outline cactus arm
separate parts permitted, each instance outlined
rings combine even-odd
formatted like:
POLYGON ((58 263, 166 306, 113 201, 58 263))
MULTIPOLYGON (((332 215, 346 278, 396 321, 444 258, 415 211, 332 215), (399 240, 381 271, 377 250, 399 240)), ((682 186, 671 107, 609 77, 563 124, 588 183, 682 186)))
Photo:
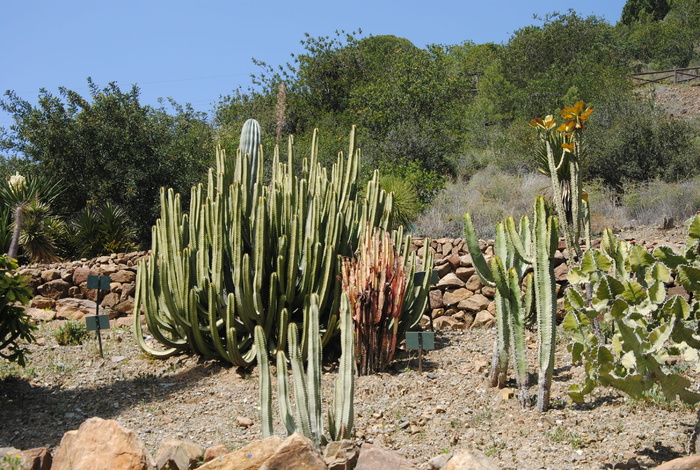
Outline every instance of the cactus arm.
POLYGON ((525 321, 527 310, 532 299, 532 291, 533 287, 532 282, 533 277, 531 272, 525 277, 526 291, 525 298, 521 302, 519 277, 516 268, 511 268, 508 272, 508 280, 510 288, 511 318, 511 323, 510 327, 512 340, 511 339, 516 379, 519 390, 519 400, 522 407, 526 407, 529 403, 529 379, 527 367, 527 350, 525 342, 525 321))
POLYGON ((471 256, 473 265, 482 282, 486 285, 492 287, 496 287, 493 278, 493 274, 481 251, 469 212, 464 214, 464 223, 465 239, 469 252, 471 256))
POLYGON ((311 294, 308 307, 309 311, 308 332, 307 380, 309 404, 309 410, 311 425, 312 437, 317 446, 320 446, 323 433, 322 408, 321 395, 321 364, 322 354, 321 341, 319 331, 319 319, 318 294, 311 294))
POLYGON ((506 228, 510 241, 518 255, 526 264, 533 264, 532 258, 533 256, 531 252, 530 247, 526 240, 522 239, 526 237, 521 237, 522 232, 523 236, 530 231, 526 229, 529 227, 529 219, 526 217, 521 218, 521 233, 518 232, 516 228, 514 218, 509 216, 506 220, 506 228))
POLYGON ((312 435, 311 430, 311 423, 309 411, 309 400, 306 383, 306 376, 304 372, 299 345, 298 334, 298 330, 295 323, 289 323, 288 344, 290 361, 292 369, 292 373, 295 401, 297 405, 297 421, 300 423, 302 434, 308 437, 312 435))
POLYGON ((492 359, 491 369, 489 378, 492 385, 502 388, 506 385, 511 335, 510 326, 511 326, 512 306, 510 302, 510 294, 507 279, 507 275, 502 262, 498 255, 494 255, 489 261, 490 269, 493 274, 494 282, 497 287, 496 297, 495 295, 496 309, 497 349, 497 353, 492 359))
POLYGON ((261 417, 261 425, 263 438, 270 437, 273 433, 272 410, 272 398, 270 372, 264 331, 261 325, 256 325, 254 332, 254 343, 257 354, 256 354, 259 370, 260 401, 261 417))
POLYGON ((341 300, 340 328, 341 332, 341 355, 339 361, 339 369, 335 384, 335 391, 332 412, 329 408, 329 429, 333 440, 347 439, 351 438, 351 431, 353 426, 354 412, 354 337, 352 329, 352 314, 348 294, 343 292, 341 300))
POLYGON ((250 176, 251 190, 253 189, 253 183, 257 181, 258 167, 258 153, 261 142, 261 129, 259 123, 253 119, 248 119, 243 126, 239 146, 243 155, 250 155, 250 166, 251 172, 250 176))
POLYGON ((289 398, 288 385, 287 362, 284 350, 277 350, 276 355, 277 381, 278 397, 278 403, 279 411, 288 434, 291 435, 298 430, 291 411, 291 403, 289 398))
POLYGON ((552 247, 558 239, 556 218, 547 216, 544 198, 539 196, 535 204, 533 270, 537 312, 539 349, 538 353, 539 369, 538 398, 537 410, 541 412, 548 410, 551 382, 554 366, 554 356, 556 345, 556 306, 555 283, 552 263, 550 257, 556 247, 552 247))

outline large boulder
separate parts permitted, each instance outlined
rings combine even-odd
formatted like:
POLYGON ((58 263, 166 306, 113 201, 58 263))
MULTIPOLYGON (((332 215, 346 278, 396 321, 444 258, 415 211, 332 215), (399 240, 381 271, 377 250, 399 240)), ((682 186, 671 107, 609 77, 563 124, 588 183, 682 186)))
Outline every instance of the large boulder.
POLYGON ((397 453, 368 443, 364 443, 361 448, 360 453, 355 470, 374 470, 381 469, 404 470, 415 470, 416 468, 412 463, 397 453))
POLYGON ((105 420, 98 417, 93 417, 82 423, 78 430, 69 431, 65 433, 54 456, 52 470, 150 470, 152 466, 151 459, 143 443, 134 432, 123 428, 119 423, 113 420, 105 420))
POLYGON ((294 469, 317 470, 327 470, 328 467, 310 439, 298 433, 294 433, 285 440, 260 468, 260 470, 281 470, 294 469))
POLYGON ((255 441, 248 445, 238 450, 216 458, 199 467, 198 470, 258 470, 260 466, 274 454, 277 449, 282 443, 282 439, 278 436, 272 436, 266 439, 255 441))

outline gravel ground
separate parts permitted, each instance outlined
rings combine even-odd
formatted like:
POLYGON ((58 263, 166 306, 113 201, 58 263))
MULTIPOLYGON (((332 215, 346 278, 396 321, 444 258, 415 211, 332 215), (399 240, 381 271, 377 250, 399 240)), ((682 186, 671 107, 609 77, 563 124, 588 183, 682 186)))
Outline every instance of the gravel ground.
MULTIPOLYGON (((391 372, 356 379, 356 440, 395 449, 421 467, 432 457, 469 448, 479 448, 505 469, 613 468, 614 464, 639 464, 617 468, 649 468, 683 454, 696 417, 693 409, 677 405, 630 401, 611 389, 598 389, 586 405, 575 405, 566 397, 566 388, 582 376, 582 366, 572 366, 562 338, 552 392, 552 409, 544 414, 522 409, 509 392, 488 387, 485 377, 494 334, 491 329, 436 333, 436 350, 424 353, 422 374, 418 372, 417 353, 400 352, 391 372)), ((0 445, 26 449, 39 446, 57 447, 63 434, 93 415, 115 420, 136 432, 154 454, 163 437, 188 439, 205 446, 221 443, 236 449, 260 436, 257 369, 247 371, 184 355, 160 361, 146 357, 136 346, 127 327, 103 332, 104 359, 100 358, 95 338, 77 346, 58 346, 53 338, 56 323, 42 325, 26 370, 6 364, 0 364, 0 445), (240 424, 238 418, 250 418, 254 423, 248 428, 240 424)), ((334 364, 328 364, 324 376, 324 397, 330 397, 335 375, 334 364)), ((530 352, 534 355, 535 341, 529 340, 530 352)), ((276 432, 284 434, 278 421, 276 432)), ((690 371, 696 384, 698 375, 690 371)))

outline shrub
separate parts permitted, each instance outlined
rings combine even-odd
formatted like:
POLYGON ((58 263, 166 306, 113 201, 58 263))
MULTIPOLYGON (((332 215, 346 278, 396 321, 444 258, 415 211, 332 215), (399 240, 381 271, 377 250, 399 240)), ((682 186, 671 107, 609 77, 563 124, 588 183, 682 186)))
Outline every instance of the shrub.
POLYGON ((3 254, 0 258, 0 357, 23 366, 25 365, 25 356, 29 351, 19 342, 23 341, 30 342, 34 341, 33 331, 37 328, 30 323, 30 318, 24 311, 22 305, 26 305, 32 297, 32 292, 27 286, 27 280, 16 271, 17 267, 16 261, 3 254))
POLYGON ((69 321, 60 326, 54 334, 54 337, 59 345, 63 346, 70 345, 78 345, 83 343, 88 338, 88 332, 84 323, 76 321, 69 321))
POLYGON ((440 192, 431 205, 416 221, 415 235, 435 237, 462 237, 462 219, 464 212, 470 212, 476 232, 486 238, 494 238, 494 225, 509 215, 517 217, 530 213, 533 199, 549 185, 548 179, 542 175, 533 173, 517 174, 505 172, 495 167, 491 166, 477 172, 468 182, 457 181, 449 182, 444 190, 440 192))
POLYGON ((624 189, 622 200, 626 220, 635 221, 639 224, 648 225, 656 225, 661 223, 664 217, 671 217, 678 221, 686 220, 700 210, 700 177, 696 177, 682 182, 668 183, 658 179, 644 183, 629 184, 624 189))

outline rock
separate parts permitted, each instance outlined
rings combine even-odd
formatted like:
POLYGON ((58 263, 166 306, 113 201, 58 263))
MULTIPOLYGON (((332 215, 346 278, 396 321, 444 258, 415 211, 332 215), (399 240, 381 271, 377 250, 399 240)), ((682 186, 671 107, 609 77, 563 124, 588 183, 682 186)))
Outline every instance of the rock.
POLYGON ((116 293, 112 292, 111 292, 106 295, 105 295, 100 303, 101 307, 109 307, 111 308, 115 306, 119 303, 120 299, 120 295, 116 293))
POLYGON ((65 433, 54 456, 52 470, 96 470, 101 469, 128 470, 147 470, 152 466, 150 457, 143 442, 138 438, 134 432, 124 429, 115 420, 104 420, 97 417, 93 417, 82 423, 78 430, 69 431, 65 433))
POLYGON ((198 470, 258 470, 263 463, 270 458, 281 444, 283 440, 278 436, 272 436, 263 440, 257 440, 246 446, 238 450, 216 458, 199 467, 198 470))
POLYGON ((466 324, 450 316, 441 316, 434 319, 433 322, 433 326, 435 330, 446 330, 451 329, 455 330, 466 329, 466 324))
POLYGON ((226 446, 222 444, 217 445, 213 446, 207 448, 204 453, 204 462, 208 462, 216 458, 221 457, 225 455, 229 452, 226 446))
POLYGON ((52 461, 53 461, 50 449, 47 447, 42 447, 25 450, 20 452, 20 461, 21 459, 23 469, 40 470, 50 470, 52 466, 52 461))
POLYGON ((656 470, 695 470, 700 469, 700 455, 694 455, 690 456, 679 458, 666 462, 656 467, 656 470))
POLYGON ((443 300, 442 301, 443 296, 442 292, 438 289, 433 289, 429 291, 429 303, 430 309, 438 309, 444 307, 443 300))
POLYGON ((563 263, 554 268, 555 281, 567 281, 568 279, 568 268, 567 264, 563 263))
POLYGON ((397 453, 392 451, 381 448, 368 443, 364 443, 361 448, 360 453, 355 470, 375 470, 379 469, 404 470, 412 470, 417 469, 409 461, 397 453))
POLYGON ((97 271, 84 267, 79 267, 74 270, 72 283, 76 286, 79 286, 87 281, 87 277, 90 275, 98 275, 97 271))
POLYGON ((110 275, 111 282, 126 283, 130 283, 135 282, 136 276, 136 272, 128 269, 123 269, 115 273, 110 275))
POLYGON ((491 327, 495 322, 495 317, 491 313, 486 310, 482 310, 477 313, 473 323, 472 324, 471 328, 491 327))
POLYGON ((465 300, 474 295, 473 292, 465 288, 458 288, 456 289, 450 289, 446 290, 442 297, 442 303, 446 306, 450 306, 455 305, 464 300, 465 300))
POLYGON ((29 306, 33 308, 42 309, 52 309, 55 307, 56 301, 55 299, 48 297, 40 296, 36 296, 30 301, 29 306))
POLYGON ((13 447, 0 447, 0 458, 4 458, 6 456, 19 456, 21 452, 20 450, 13 447))
POLYGON ((328 467, 310 439, 298 433, 294 433, 282 442, 275 452, 260 468, 260 470, 278 470, 297 469, 320 470, 327 470, 328 467))
POLYGON ((452 457, 443 468, 443 470, 498 470, 499 468, 493 461, 477 450, 468 450, 452 457))
POLYGON ((164 439, 160 444, 155 458, 156 462, 156 468, 159 470, 165 469, 172 470, 186 470, 196 467, 197 462, 201 460, 204 452, 203 448, 197 444, 189 441, 183 441, 175 439, 164 439))
POLYGON ((474 292, 480 289, 483 285, 480 278, 477 274, 473 274, 466 282, 466 288, 474 292))
POLYGON ((481 289, 481 294, 485 296, 490 299, 492 299, 495 297, 496 289, 495 287, 486 286, 484 285, 481 289))
POLYGON ((42 271, 40 276, 41 280, 45 283, 56 279, 61 279, 61 274, 59 270, 55 269, 47 269, 43 271, 42 271))
POLYGON ((446 261, 442 264, 438 265, 435 266, 435 271, 436 271, 439 278, 445 277, 448 273, 452 272, 453 267, 451 265, 447 260, 443 260, 446 261))
POLYGON ((427 463, 427 470, 441 470, 446 464, 453 455, 452 452, 448 454, 441 454, 437 456, 430 459, 427 463))
POLYGON ((94 315, 96 311, 96 304, 92 301, 84 299, 75 299, 67 298, 65 299, 58 299, 56 306, 56 318, 74 321, 82 320, 87 315, 94 315))
POLYGON ((134 311, 134 307, 135 303, 133 298, 127 298, 115 306, 114 309, 118 314, 125 315, 131 315, 134 311))
POLYGON ((53 320, 56 316, 56 312, 52 310, 46 310, 38 308, 33 308, 25 308, 25 313, 29 315, 33 319, 37 321, 44 321, 44 322, 53 320))
POLYGON ((440 287, 444 287, 448 288, 455 287, 465 287, 465 282, 461 280, 453 273, 448 273, 447 275, 439 280, 437 286, 440 287))
POLYGON ((475 274, 475 268, 471 267, 458 267, 455 272, 455 273, 459 279, 466 282, 471 276, 475 274))
POLYGON ((240 416, 236 418, 237 424, 241 427, 247 428, 253 425, 253 420, 247 417, 244 417, 240 416))
POLYGON ((41 285, 37 287, 38 292, 43 296, 57 300, 65 297, 68 295, 68 291, 71 286, 67 282, 60 279, 55 279, 41 285))
POLYGON ((481 294, 475 294, 458 303, 457 308, 461 310, 476 312, 483 310, 487 308, 490 302, 488 298, 481 294))
POLYGON ((351 440, 346 439, 339 441, 333 441, 328 444, 324 450, 323 457, 326 464, 329 470, 350 470, 355 468, 359 455, 359 447, 351 440))
POLYGON ((465 267, 472 267, 473 263, 472 258, 470 254, 465 254, 460 257, 460 266, 465 267))

